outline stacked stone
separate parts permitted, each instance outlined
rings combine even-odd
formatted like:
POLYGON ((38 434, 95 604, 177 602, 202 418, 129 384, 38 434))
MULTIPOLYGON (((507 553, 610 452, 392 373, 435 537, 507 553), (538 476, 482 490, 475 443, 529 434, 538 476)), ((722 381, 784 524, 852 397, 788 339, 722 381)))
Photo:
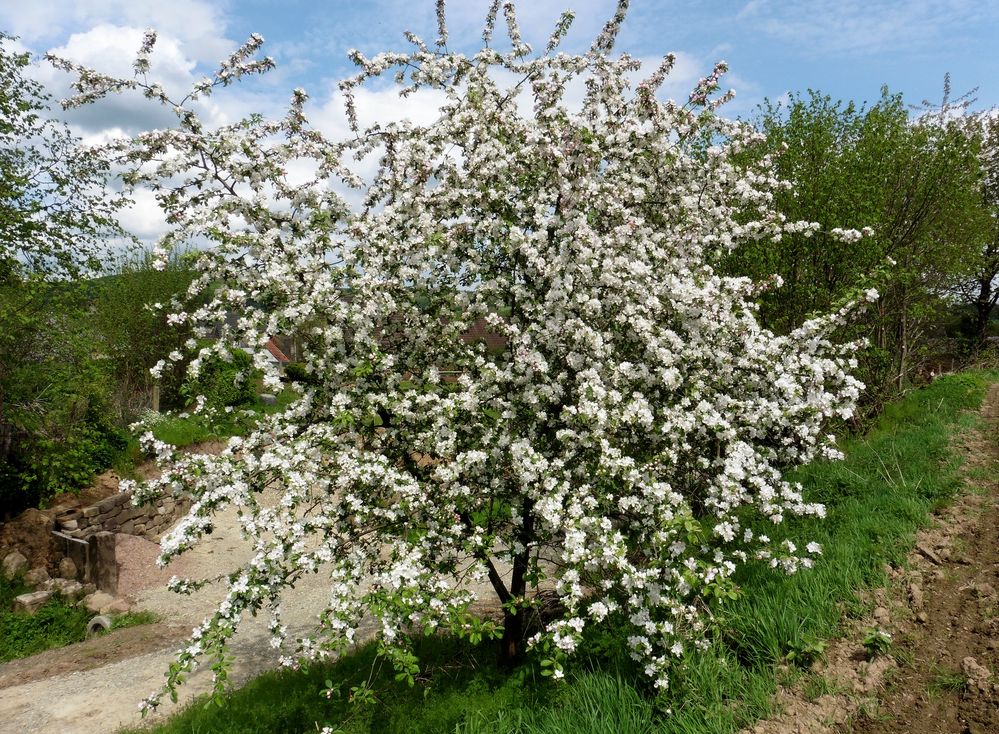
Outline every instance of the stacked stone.
POLYGON ((71 537, 83 539, 102 531, 114 532, 140 536, 155 541, 190 507, 190 501, 186 499, 178 500, 172 497, 164 497, 153 503, 137 507, 132 505, 132 492, 123 492, 108 497, 91 506, 82 508, 74 518, 60 521, 60 531, 71 537))

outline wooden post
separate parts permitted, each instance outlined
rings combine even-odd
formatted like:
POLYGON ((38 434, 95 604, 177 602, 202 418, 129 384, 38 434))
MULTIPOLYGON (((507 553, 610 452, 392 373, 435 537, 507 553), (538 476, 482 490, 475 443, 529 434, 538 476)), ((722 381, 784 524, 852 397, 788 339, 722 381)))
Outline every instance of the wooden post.
POLYGON ((152 412, 159 412, 160 404, 160 388, 159 384, 154 384, 152 388, 152 412))

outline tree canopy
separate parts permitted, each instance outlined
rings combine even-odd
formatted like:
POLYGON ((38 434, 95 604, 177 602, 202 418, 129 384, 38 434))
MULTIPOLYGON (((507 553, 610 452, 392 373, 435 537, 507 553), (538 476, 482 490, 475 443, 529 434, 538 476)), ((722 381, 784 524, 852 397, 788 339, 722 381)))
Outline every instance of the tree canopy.
POLYGON ((775 240, 760 239, 734 251, 728 271, 761 278, 776 274, 782 282, 761 297, 761 320, 782 334, 847 298, 859 288, 876 287, 881 293, 876 307, 851 328, 853 335, 866 337, 870 343, 862 355, 862 376, 869 388, 867 399, 874 403, 901 389, 918 366, 953 287, 980 258, 982 233, 988 222, 981 201, 980 145, 959 116, 926 111, 912 118, 901 97, 884 90, 878 102, 869 106, 834 101, 818 92, 791 96, 787 103, 764 103, 755 123, 764 135, 761 152, 775 156, 778 175, 794 185, 775 193, 775 206, 784 217, 816 222, 818 232, 803 231, 775 240), (853 238, 836 237, 837 231, 862 228, 868 236, 853 238))
POLYGON ((108 456, 124 439, 105 410, 106 377, 92 361, 93 337, 86 320, 86 286, 77 277, 97 271, 112 239, 121 235, 114 213, 123 199, 106 188, 110 164, 106 157, 87 154, 66 126, 50 116, 47 96, 39 83, 28 77, 29 55, 13 51, 13 39, 0 34, 0 325, 0 494, 11 508, 43 500, 57 492, 78 487, 96 471, 107 467, 108 456))
MULTIPOLYGON (((254 557, 225 575, 226 595, 171 668, 171 687, 208 654, 223 669, 225 644, 246 614, 269 609, 272 632, 288 663, 343 651, 369 614, 377 620, 381 653, 412 680, 411 636, 444 628, 466 636, 500 635, 508 661, 533 648, 556 678, 587 625, 613 622, 630 628, 629 649, 658 687, 667 684, 671 665, 705 640, 712 609, 737 593, 732 576, 743 563, 758 563, 790 572, 811 564, 821 548, 806 540, 775 540, 764 530, 792 516, 823 514, 783 472, 817 456, 837 454, 825 422, 851 413, 862 385, 852 376, 854 344, 835 344, 829 337, 874 291, 776 334, 760 325, 754 300, 766 283, 724 274, 721 261, 740 246, 822 228, 783 216, 772 205, 781 184, 773 157, 744 155, 762 139, 752 126, 720 117, 722 62, 679 104, 656 96, 675 60, 671 55, 635 86, 638 60, 611 54, 628 5, 624 0, 587 53, 572 56, 558 49, 573 17, 564 14, 545 50, 535 54, 520 35, 513 4, 495 1, 486 19, 483 48, 472 56, 448 50, 442 1, 435 43, 407 34, 413 50, 368 57, 350 52, 360 71, 342 83, 351 135, 330 141, 307 122, 305 91, 295 89, 287 115, 271 121, 258 116, 212 130, 190 102, 273 63, 256 55, 263 39, 256 35, 183 98, 146 78, 156 35, 147 34, 132 79, 113 79, 56 58, 57 65, 76 74, 74 105, 135 87, 176 112, 176 125, 113 147, 130 183, 153 186, 174 227, 161 242, 161 255, 194 237, 211 239, 193 287, 206 295, 207 305, 171 317, 205 334, 233 310, 240 318, 193 357, 191 373, 238 342, 261 344, 274 332, 301 334, 304 367, 311 378, 299 399, 215 456, 180 454, 146 436, 166 470, 143 493, 192 492, 191 513, 162 542, 164 562, 190 549, 212 530, 216 512, 235 506, 254 557), (354 98, 357 89, 391 73, 403 95, 431 87, 447 97, 434 124, 359 125, 354 98), (308 572, 329 577, 331 597, 315 633, 287 641, 279 601, 308 572), (478 583, 488 583, 505 618, 501 629, 475 609, 478 583), (373 180, 361 180, 349 162, 370 153, 380 158, 373 180), (495 351, 465 334, 478 322, 503 339, 495 351), (559 603, 528 625, 541 588, 552 590, 559 603), (315 179, 292 184, 284 173, 291 163, 312 165, 315 179), (567 102, 567 88, 577 81, 586 87, 581 109, 567 102), (359 188, 364 200, 355 207, 339 192, 359 188), (508 41, 493 45, 500 13, 508 41)), ((209 581, 180 578, 173 587, 187 592, 209 581)), ((840 227, 829 236, 854 240, 862 233, 840 227)), ((278 375, 262 358, 257 364, 272 385, 278 375)))

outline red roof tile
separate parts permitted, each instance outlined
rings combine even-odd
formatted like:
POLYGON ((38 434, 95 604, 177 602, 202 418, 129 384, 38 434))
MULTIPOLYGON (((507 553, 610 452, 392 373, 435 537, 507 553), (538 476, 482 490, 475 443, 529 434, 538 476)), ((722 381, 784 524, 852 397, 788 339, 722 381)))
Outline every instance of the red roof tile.
POLYGON ((265 345, 266 348, 273 357, 282 365, 290 363, 290 360, 281 350, 272 336, 265 345))

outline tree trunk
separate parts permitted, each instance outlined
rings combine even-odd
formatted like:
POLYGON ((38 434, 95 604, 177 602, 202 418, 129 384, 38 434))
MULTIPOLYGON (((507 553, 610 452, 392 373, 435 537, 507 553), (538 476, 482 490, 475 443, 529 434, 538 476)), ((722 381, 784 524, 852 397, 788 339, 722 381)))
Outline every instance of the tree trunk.
POLYGON ((525 643, 524 614, 522 610, 515 614, 505 608, 503 633, 499 658, 499 665, 503 668, 513 668, 523 661, 525 643))
POLYGON ((979 283, 979 293, 975 303, 976 314, 975 315, 974 332, 976 344, 976 349, 983 347, 985 343, 989 323, 994 305, 992 283, 991 279, 982 279, 979 283))
POLYGON ((522 523, 518 538, 521 549, 514 557, 510 590, 510 606, 504 609, 504 627, 499 662, 502 667, 514 667, 524 659, 526 630, 525 623, 525 610, 522 604, 525 598, 527 587, 526 577, 529 569, 530 549, 534 534, 533 500, 525 499, 522 506, 522 523))
POLYGON ((899 329, 897 389, 900 393, 903 389, 907 363, 908 341, 907 316, 903 307, 899 329))

